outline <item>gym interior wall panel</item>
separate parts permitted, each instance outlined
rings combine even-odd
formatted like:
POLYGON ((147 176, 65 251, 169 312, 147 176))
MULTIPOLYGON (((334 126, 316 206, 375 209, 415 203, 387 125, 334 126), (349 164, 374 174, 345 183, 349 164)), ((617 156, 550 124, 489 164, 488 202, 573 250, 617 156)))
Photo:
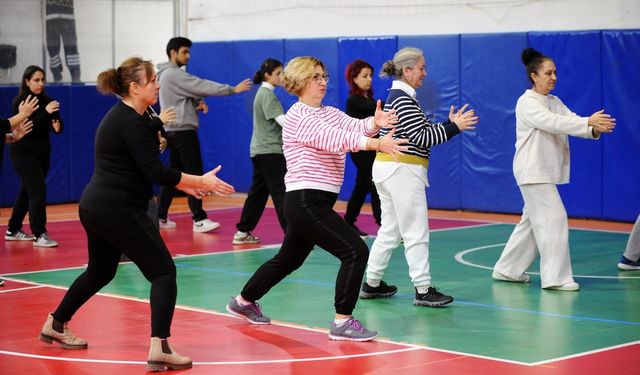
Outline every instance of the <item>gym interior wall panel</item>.
POLYGON ((98 93, 96 86, 74 86, 71 91, 68 116, 70 125, 64 129, 69 134, 70 154, 70 174, 71 200, 78 202, 85 187, 89 182, 94 170, 95 150, 95 134, 98 126, 105 115, 117 101, 113 95, 102 95, 98 93))
MULTIPOLYGON (((7 193, 7 190, 11 184, 17 182, 17 178, 11 164, 10 158, 8 150, 8 145, 5 144, 3 148, 3 155, 0 167, 0 206, 11 206, 15 197, 7 193)), ((0 87, 0 117, 7 119, 11 117, 11 103, 13 99, 17 94, 19 88, 7 86, 5 87, 0 87)))
MULTIPOLYGON (((392 58, 397 49, 397 37, 393 37, 373 37, 351 38, 338 38, 338 75, 335 77, 331 77, 331 81, 336 81, 338 88, 338 108, 345 112, 346 107, 346 101, 349 95, 350 86, 346 78, 346 71, 347 65, 357 59, 362 59, 371 65, 373 69, 372 76, 372 81, 373 99, 380 100, 383 107, 387 92, 391 85, 391 79, 380 79, 379 72, 384 62, 392 58)), ((340 192, 339 199, 344 200, 348 200, 355 184, 355 178, 358 171, 348 155, 346 162, 344 183, 340 192)), ((367 203, 371 201, 369 193, 366 198, 367 203)))
MULTIPOLYGON (((448 119, 450 105, 460 107, 460 35, 440 35, 438 36, 411 36, 399 38, 398 49, 409 47, 421 48, 425 56, 427 76, 423 81, 423 86, 417 90, 418 101, 426 114, 432 122, 442 122, 448 119)), ((428 171, 429 188, 427 190, 427 200, 429 208, 455 209, 461 208, 460 196, 461 192, 461 136, 457 135, 446 143, 432 147, 428 171)))
MULTIPOLYGON (((218 132, 218 137, 230 137, 229 141, 232 143, 232 152, 235 156, 233 164, 227 167, 232 167, 233 176, 232 180, 236 191, 248 192, 252 179, 252 165, 249 155, 250 144, 253 127, 253 103, 256 92, 260 85, 253 85, 252 90, 242 93, 233 95, 232 99, 233 105, 233 122, 225 125, 224 129, 218 132)), ((255 74, 260 68, 263 61, 268 58, 274 58, 282 62, 284 55, 284 47, 282 38, 272 40, 246 41, 233 42, 231 60, 234 61, 230 80, 230 84, 234 85, 247 78, 252 80, 255 74)), ((284 89, 276 88, 277 92, 284 89)))
POLYGON ((615 220, 634 221, 640 212, 640 117, 637 112, 640 107, 640 69, 638 63, 640 56, 640 30, 617 30, 613 31, 603 31, 603 108, 617 119, 617 127, 613 133, 603 136, 603 187, 602 192, 603 218, 615 220))
MULTIPOLYGON (((601 35, 600 31, 574 31, 570 32, 529 32, 528 37, 528 44, 554 60, 557 72, 557 84, 551 94, 557 96, 568 108, 579 116, 587 117, 602 108, 602 82, 601 35)), ((605 134, 600 141, 596 141, 577 137, 569 137, 570 149, 570 183, 558 187, 568 215, 579 217, 600 217, 602 213, 602 156, 603 140, 610 137, 605 134)), ((524 73, 524 64, 521 68, 524 73)))
POLYGON ((467 209, 483 211, 520 213, 523 205, 512 171, 512 161, 515 150, 515 103, 526 87, 525 76, 519 54, 527 45, 527 37, 525 33, 508 33, 506 34, 470 34, 461 36, 461 87, 462 97, 461 104, 469 104, 469 108, 474 109, 480 118, 476 130, 462 133, 462 157, 461 206, 467 209))
MULTIPOLYGON (((199 127, 198 134, 200 142, 204 171, 208 171, 222 164, 222 170, 217 174, 220 178, 232 184, 234 173, 233 168, 235 155, 233 153, 233 143, 231 139, 229 130, 233 125, 233 96, 222 96, 218 97, 209 97, 204 99, 210 109, 207 114, 199 112, 199 127)), ((194 43, 191 49, 191 59, 188 65, 188 72, 200 78, 211 80, 221 83, 236 84, 230 81, 232 74, 234 61, 232 59, 232 42, 207 42, 205 43, 194 43)))

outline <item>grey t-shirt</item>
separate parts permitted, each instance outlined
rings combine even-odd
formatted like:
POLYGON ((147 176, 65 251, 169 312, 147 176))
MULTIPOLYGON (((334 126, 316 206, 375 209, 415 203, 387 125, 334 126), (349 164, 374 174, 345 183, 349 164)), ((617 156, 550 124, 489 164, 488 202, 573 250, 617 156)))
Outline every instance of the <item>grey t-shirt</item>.
POLYGON ((280 115, 285 114, 281 104, 275 95, 273 89, 263 83, 258 89, 254 100, 253 109, 253 132, 250 145, 250 158, 260 154, 282 154, 282 129, 275 119, 280 115))

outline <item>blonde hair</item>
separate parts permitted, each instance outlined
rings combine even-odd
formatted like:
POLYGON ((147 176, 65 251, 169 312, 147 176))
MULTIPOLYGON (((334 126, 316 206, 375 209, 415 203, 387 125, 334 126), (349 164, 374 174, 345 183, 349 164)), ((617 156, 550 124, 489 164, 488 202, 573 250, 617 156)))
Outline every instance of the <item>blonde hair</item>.
POLYGON ((108 69, 100 73, 97 78, 97 88, 100 93, 105 94, 115 94, 123 98, 129 96, 129 89, 132 82, 140 83, 144 74, 149 82, 154 73, 154 68, 152 63, 139 57, 130 57, 122 62, 120 66, 116 69, 108 69))
POLYGON ((389 60, 383 64, 382 68, 379 75, 381 77, 391 77, 397 79, 403 78, 403 68, 406 67, 413 68, 418 62, 423 53, 420 49, 412 47, 407 47, 396 52, 392 60, 389 60))
POLYGON ((297 96, 299 96, 309 80, 313 77, 315 67, 320 66, 325 72, 325 67, 321 60, 311 56, 303 56, 294 58, 288 62, 283 72, 284 74, 284 86, 287 91, 297 96))

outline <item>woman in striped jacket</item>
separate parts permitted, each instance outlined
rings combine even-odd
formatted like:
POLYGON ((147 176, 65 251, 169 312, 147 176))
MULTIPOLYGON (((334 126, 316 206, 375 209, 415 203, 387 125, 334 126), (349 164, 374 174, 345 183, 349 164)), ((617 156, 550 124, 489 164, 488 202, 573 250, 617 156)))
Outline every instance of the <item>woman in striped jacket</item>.
MULTIPOLYGON (((400 120, 395 130, 395 138, 408 140, 408 151, 395 160, 379 153, 373 166, 372 175, 381 200, 382 224, 370 253, 367 272, 367 280, 363 285, 360 297, 365 298, 390 297, 397 293, 397 288, 382 281, 383 274, 388 264, 392 251, 403 240, 411 279, 416 291, 413 305, 435 307, 444 305, 453 301, 453 297, 445 295, 432 286, 429 268, 429 231, 425 190, 428 186, 427 171, 431 146, 445 142, 462 131, 472 129, 478 120, 473 110, 466 110, 466 105, 456 112, 451 105, 448 121, 440 123, 431 123, 424 114, 416 99, 416 89, 422 86, 422 81, 427 76, 425 59, 421 50, 414 48, 404 48, 396 53, 393 59, 384 64, 380 75, 394 78, 385 106, 385 110, 395 110, 400 120)), ((382 130, 379 135, 384 136, 387 130, 382 130)))
POLYGON ((298 57, 289 62, 284 71, 285 89, 300 98, 286 113, 283 131, 283 150, 287 165, 284 212, 288 224, 283 244, 279 252, 257 270, 244 287, 240 295, 231 299, 226 308, 230 313, 243 318, 254 324, 269 324, 271 319, 263 315, 257 302, 275 285, 301 266, 316 244, 339 259, 341 263, 335 286, 335 318, 331 325, 329 336, 332 340, 366 341, 376 338, 377 332, 366 329, 352 316, 366 264, 369 249, 356 231, 332 209, 343 181, 346 152, 365 150, 375 150, 397 158, 405 150, 404 141, 393 140, 393 129, 384 137, 379 139, 373 138, 382 127, 391 127, 398 121, 393 111, 383 112, 379 101, 374 116, 363 119, 352 118, 335 108, 322 105, 322 101, 326 93, 328 77, 321 61, 312 57, 298 57))

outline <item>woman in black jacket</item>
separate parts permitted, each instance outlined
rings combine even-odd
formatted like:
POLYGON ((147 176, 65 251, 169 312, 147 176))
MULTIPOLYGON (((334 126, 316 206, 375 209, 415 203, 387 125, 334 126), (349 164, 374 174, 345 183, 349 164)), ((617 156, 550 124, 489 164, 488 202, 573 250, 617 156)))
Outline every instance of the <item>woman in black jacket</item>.
POLYGON ((54 247, 59 244, 50 238, 46 229, 46 185, 45 180, 49 170, 50 163, 51 147, 49 139, 49 132, 61 133, 63 125, 59 113, 59 102, 45 95, 45 73, 42 68, 33 65, 27 67, 24 72, 20 91, 13 103, 13 113, 18 114, 20 104, 30 95, 37 97, 40 106, 28 117, 33 123, 33 131, 25 136, 21 141, 9 146, 9 153, 14 167, 21 181, 21 186, 13 208, 12 213, 5 236, 5 240, 33 240, 33 245, 40 247, 54 247), (33 236, 26 234, 22 229, 22 223, 28 211, 30 226, 33 236))

